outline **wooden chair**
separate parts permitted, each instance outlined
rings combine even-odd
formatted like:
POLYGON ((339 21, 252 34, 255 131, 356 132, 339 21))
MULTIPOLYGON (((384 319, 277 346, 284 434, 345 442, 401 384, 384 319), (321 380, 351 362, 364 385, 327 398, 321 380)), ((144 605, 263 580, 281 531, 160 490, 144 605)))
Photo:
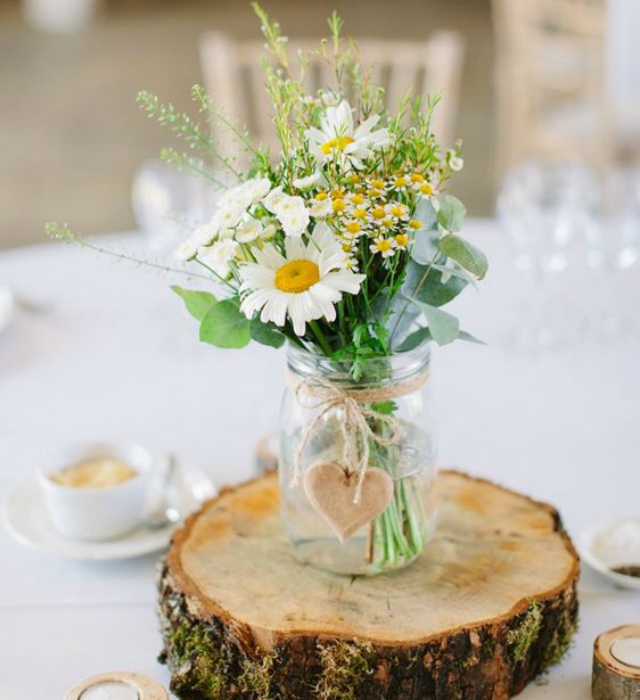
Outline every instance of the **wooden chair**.
POLYGON ((606 96, 605 69, 605 22, 606 0, 492 0, 495 32, 495 71, 497 98, 498 149, 498 170, 500 176, 526 159, 575 160, 605 169, 612 154, 612 127, 610 110, 606 96))
MULTIPOLYGON (((464 54, 464 40, 456 31, 440 30, 435 32, 425 42, 388 41, 369 39, 358 42, 364 64, 372 69, 372 81, 385 87, 385 102, 388 107, 395 107, 410 88, 415 96, 439 89, 444 95, 434 114, 433 127, 444 148, 453 145, 464 54)), ((263 41, 238 42, 227 36, 214 32, 203 35, 200 45, 201 61, 206 89, 212 98, 215 108, 223 108, 226 116, 235 124, 246 126, 255 143, 271 147, 271 153, 277 152, 277 141, 272 119, 272 108, 265 89, 261 63, 266 54, 263 41)), ((333 74, 329 66, 318 57, 312 56, 305 74, 305 89, 310 92, 334 84, 333 74)), ((228 133, 219 130, 214 135, 225 154, 241 158, 240 150, 228 133)), ((290 55, 295 56, 298 50, 305 54, 318 47, 318 40, 293 40, 289 42, 290 55)))

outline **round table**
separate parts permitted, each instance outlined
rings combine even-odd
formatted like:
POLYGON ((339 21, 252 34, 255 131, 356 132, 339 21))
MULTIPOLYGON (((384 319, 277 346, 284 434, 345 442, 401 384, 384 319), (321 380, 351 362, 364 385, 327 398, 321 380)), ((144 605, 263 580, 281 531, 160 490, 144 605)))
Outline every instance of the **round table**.
MULTIPOLYGON (((168 287, 175 279, 61 245, 49 244, 0 253, 0 284, 9 284, 18 296, 44 307, 39 313, 23 311, 0 335, 0 489, 2 496, 62 444, 84 439, 134 440, 157 450, 173 450, 183 462, 208 470, 218 485, 242 480, 254 474, 254 446, 258 439, 276 427, 285 353, 254 345, 236 352, 198 344, 197 326, 168 287)), ((471 221, 465 233, 488 253, 492 267, 479 295, 469 290, 453 303, 465 329, 487 340, 488 346, 460 343, 434 351, 434 387, 438 409, 441 463, 480 475, 556 505, 573 537, 597 520, 620 514, 638 515, 640 484, 640 340, 631 336, 609 343, 584 342, 544 353, 534 359, 506 342, 527 287, 513 266, 507 241, 493 221, 471 221)), ((39 700, 58 698, 78 680, 103 671, 128 668, 168 682, 168 673, 155 659, 161 644, 155 616, 155 555, 122 562, 97 563, 64 560, 20 546, 1 528, 0 553, 4 574, 0 578, 0 697, 39 700)), ((638 618, 639 595, 617 589, 590 571, 584 571, 581 586, 581 628, 572 654, 549 674, 548 685, 532 685, 519 697, 559 700, 589 698, 591 647, 597 633, 638 618)), ((137 233, 110 237, 113 247, 140 250, 145 242, 137 233)), ((590 288, 567 289, 567 304, 589 305, 590 288)), ((638 307, 640 279, 636 269, 623 302, 638 307)))

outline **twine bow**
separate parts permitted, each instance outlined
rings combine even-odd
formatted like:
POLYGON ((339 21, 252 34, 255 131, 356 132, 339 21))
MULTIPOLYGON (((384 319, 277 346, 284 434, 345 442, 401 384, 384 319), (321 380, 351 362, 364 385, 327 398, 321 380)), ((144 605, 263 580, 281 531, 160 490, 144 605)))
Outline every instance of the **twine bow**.
POLYGON ((364 476, 369 465, 370 449, 370 441, 380 446, 389 446, 400 442, 401 434, 400 422, 394 416, 365 407, 364 403, 383 401, 409 393, 419 387, 426 381, 428 373, 424 372, 418 379, 408 383, 370 389, 345 390, 335 383, 320 377, 307 378, 296 385, 296 397, 301 404, 311 409, 321 409, 314 417, 307 426, 294 456, 294 470, 292 485, 296 485, 300 477, 302 456, 319 423, 334 409, 341 409, 344 413, 343 420, 338 421, 343 439, 342 466, 352 472, 359 472, 353 503, 359 504, 364 476), (369 423, 373 420, 383 423, 389 428, 389 436, 384 436, 373 430, 369 423), (302 400, 303 393, 318 398, 315 402, 304 404, 302 400))

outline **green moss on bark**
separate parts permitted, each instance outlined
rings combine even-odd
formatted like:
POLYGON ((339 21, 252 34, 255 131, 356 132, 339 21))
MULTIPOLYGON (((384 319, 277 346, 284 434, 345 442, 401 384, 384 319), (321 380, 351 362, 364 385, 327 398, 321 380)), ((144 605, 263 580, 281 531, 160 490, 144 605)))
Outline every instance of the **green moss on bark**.
POLYGON ((322 672, 315 688, 318 700, 356 700, 361 697, 359 693, 360 689, 374 672, 372 663, 375 656, 375 652, 372 644, 358 641, 349 642, 338 641, 325 644, 318 644, 318 649, 322 672))
POLYGON ((506 640, 509 649, 510 657, 513 660, 514 664, 522 661, 526 658, 530 648, 537 639, 541 629, 543 619, 542 606, 538 601, 531 601, 528 609, 518 624, 507 633, 506 640))

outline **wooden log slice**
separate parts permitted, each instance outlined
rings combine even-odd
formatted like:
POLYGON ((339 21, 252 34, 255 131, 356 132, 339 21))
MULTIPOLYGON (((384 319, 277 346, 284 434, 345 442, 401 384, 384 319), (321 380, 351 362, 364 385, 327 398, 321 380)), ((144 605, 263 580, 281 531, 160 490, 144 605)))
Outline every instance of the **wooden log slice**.
POLYGON ((195 514, 174 537, 160 577, 160 613, 165 646, 161 657, 172 669, 172 690, 183 700, 307 700, 501 700, 511 697, 563 655, 576 628, 578 603, 575 589, 580 570, 577 556, 554 508, 479 479, 456 472, 443 472, 438 478, 440 505, 438 531, 420 558, 406 570, 370 578, 339 577, 298 563, 280 525, 278 511, 279 491, 274 473, 224 491, 195 514))

